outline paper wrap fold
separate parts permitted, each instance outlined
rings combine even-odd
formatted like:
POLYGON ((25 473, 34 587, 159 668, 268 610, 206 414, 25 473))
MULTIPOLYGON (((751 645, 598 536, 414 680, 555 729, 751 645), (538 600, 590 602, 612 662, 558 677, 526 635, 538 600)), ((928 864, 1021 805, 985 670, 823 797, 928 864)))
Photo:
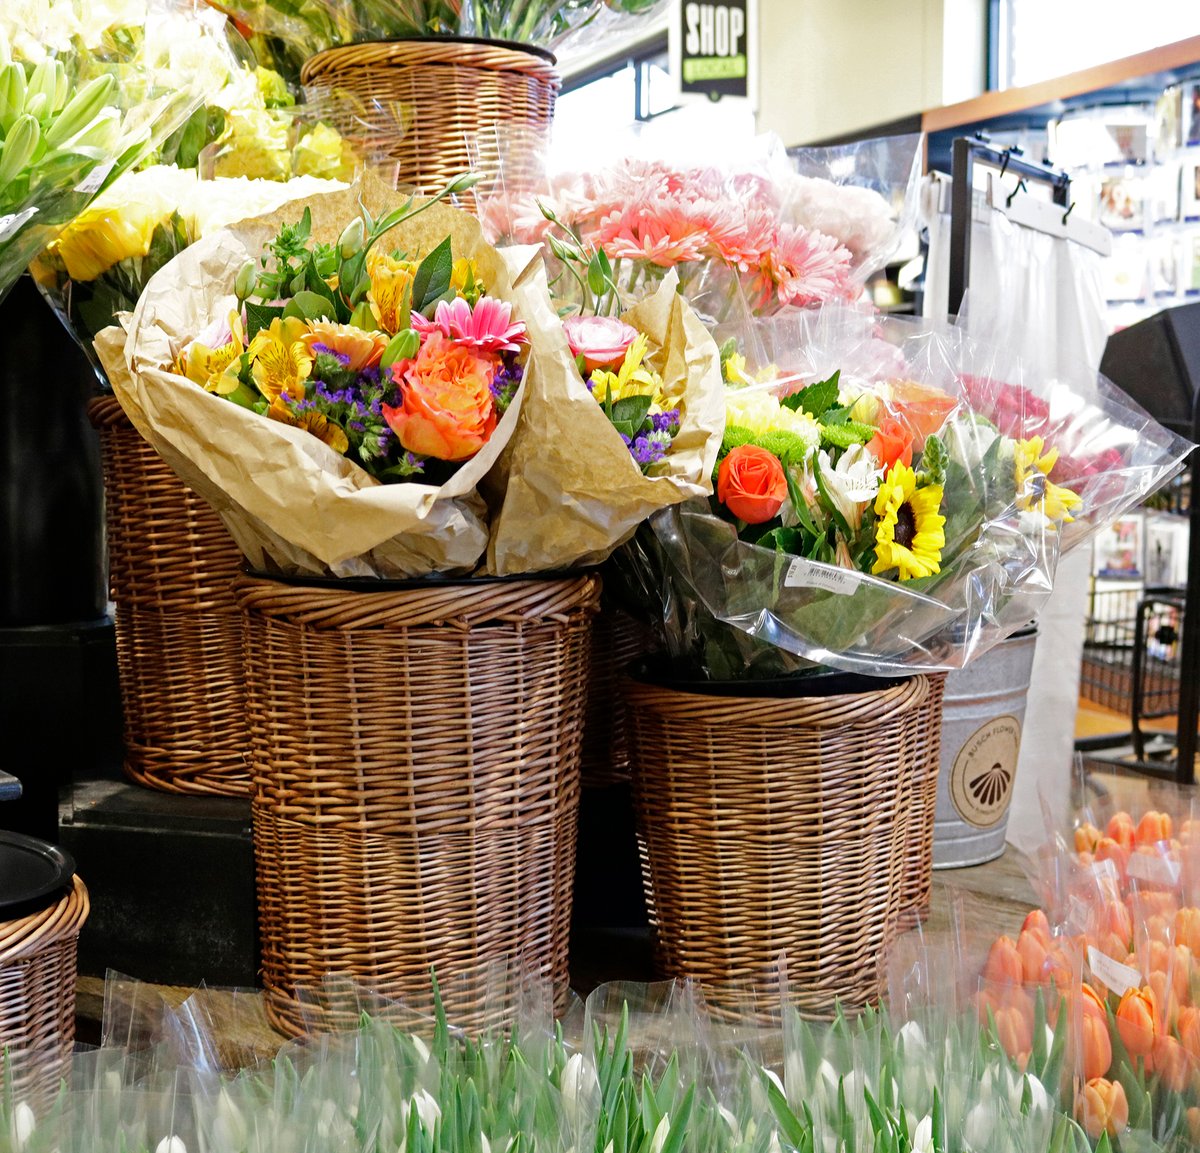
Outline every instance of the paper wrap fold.
MULTIPOLYGON (((441 486, 418 483, 383 484, 307 432, 254 413, 204 390, 171 370, 179 351, 207 324, 227 315, 234 306, 233 283, 241 266, 258 255, 282 223, 296 220, 305 204, 311 209, 315 241, 334 241, 364 201, 377 216, 400 201, 395 194, 374 186, 316 197, 211 236, 186 250, 151 279, 122 335, 114 328, 101 333, 95 344, 119 400, 133 424, 184 481, 212 505, 254 569, 304 576, 412 578, 438 573, 460 575, 475 570, 489 542, 487 508, 476 486, 498 461, 519 420, 523 390, 519 390, 486 446, 441 486)), ((402 249, 416 258, 424 255, 449 234, 455 257, 473 258, 490 295, 512 302, 515 320, 528 317, 545 282, 535 277, 536 249, 510 249, 501 254, 485 242, 475 219, 440 203, 396 227, 379 242, 382 250, 402 249)))
MULTIPOLYGON (((672 272, 656 292, 628 311, 622 318, 651 339, 651 361, 660 372, 666 393, 682 394, 680 428, 665 459, 651 476, 643 475, 624 442, 582 380, 559 320, 545 292, 534 293, 526 319, 533 347, 520 417, 504 458, 507 484, 500 492, 488 547, 488 571, 499 576, 598 564, 634 533, 640 523, 658 510, 713 492, 711 480, 724 429, 724 395, 719 350, 702 323, 676 290, 672 272)), ((544 271, 535 278, 544 285, 544 271)), ((489 495, 499 487, 489 483, 489 495)))

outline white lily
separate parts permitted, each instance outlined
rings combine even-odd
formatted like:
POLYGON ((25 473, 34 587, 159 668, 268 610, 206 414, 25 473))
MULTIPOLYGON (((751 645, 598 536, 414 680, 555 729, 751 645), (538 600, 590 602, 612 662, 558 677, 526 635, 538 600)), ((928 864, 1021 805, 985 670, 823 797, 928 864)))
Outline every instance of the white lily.
POLYGON ((874 500, 879 488, 882 471, 864 445, 856 444, 845 450, 835 465, 825 450, 821 450, 817 455, 823 486, 833 504, 853 531, 861 526, 863 513, 868 504, 874 500))

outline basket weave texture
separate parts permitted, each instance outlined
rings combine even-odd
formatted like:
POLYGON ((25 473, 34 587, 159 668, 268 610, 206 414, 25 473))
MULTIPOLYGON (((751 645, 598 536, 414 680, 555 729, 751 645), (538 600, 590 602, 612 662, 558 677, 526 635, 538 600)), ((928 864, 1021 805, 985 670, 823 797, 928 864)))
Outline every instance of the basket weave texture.
POLYGON ((593 577, 530 581, 429 584, 372 591, 294 585, 243 576, 234 585, 246 622, 255 851, 264 990, 272 1022, 289 1034, 352 1023, 321 1019, 312 995, 330 975, 346 975, 384 997, 416 1003, 428 998, 431 967, 438 976, 450 1021, 472 1030, 508 1020, 515 1006, 493 999, 490 979, 497 964, 512 960, 565 994, 590 617, 598 606, 599 582, 593 577))
POLYGON ((247 737, 244 709, 241 618, 230 586, 243 561, 239 550, 210 506, 187 487, 134 428, 113 396, 91 400, 87 413, 100 438, 105 490, 110 589, 116 608, 115 625, 124 720, 125 772, 138 783, 169 792, 242 796, 249 794, 249 776, 245 761, 247 737))
POLYGON ((663 976, 697 979, 711 1004, 738 1007, 751 996, 761 1004, 778 1003, 783 955, 791 1000, 802 1012, 827 1016, 838 999, 849 1008, 877 1000, 888 946, 896 935, 910 887, 914 806, 931 759, 928 678, 919 675, 897 686, 853 695, 781 699, 707 695, 630 682, 627 687, 633 746, 634 795, 648 904, 656 936, 656 958, 663 976))
POLYGON ((486 153, 475 158, 489 172, 502 158, 486 154, 504 148, 506 188, 531 180, 539 139, 547 141, 561 78, 547 58, 517 46, 422 39, 363 43, 327 49, 307 60, 300 74, 312 100, 322 105, 321 90, 328 92, 326 117, 361 155, 376 163, 390 162, 394 167, 393 184, 431 193, 473 168, 468 142, 486 153), (515 140, 524 148, 509 149, 515 140))
POLYGON ((919 747, 926 749, 928 761, 914 776, 914 793, 908 814, 909 820, 908 844, 906 850, 907 872, 900 913, 900 928, 907 929, 924 922, 931 906, 934 834, 941 752, 944 695, 947 673, 925 674, 930 687, 916 739, 919 747))
POLYGON ((626 667, 651 649, 651 630, 621 610, 605 605, 593 620, 588 683, 588 694, 582 756, 582 783, 585 788, 599 788, 630 782, 630 758, 625 701, 621 683, 626 667))
POLYGON ((70 889, 59 900, 28 916, 0 923, 0 1051, 8 1050, 8 1064, 0 1062, 0 1088, 11 1089, 14 1101, 24 1101, 36 1111, 50 1104, 68 1070, 75 1036, 75 1002, 78 936, 90 910, 87 890, 82 881, 75 876, 70 889))

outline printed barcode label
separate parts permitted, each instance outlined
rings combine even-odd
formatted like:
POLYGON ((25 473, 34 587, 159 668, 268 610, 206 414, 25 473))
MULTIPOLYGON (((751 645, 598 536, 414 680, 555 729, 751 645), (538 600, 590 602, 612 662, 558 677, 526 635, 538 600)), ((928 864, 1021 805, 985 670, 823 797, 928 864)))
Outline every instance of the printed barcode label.
POLYGON ((784 581, 785 587, 810 587, 823 589, 841 595, 851 595, 859 586, 863 577, 859 573, 834 566, 819 564, 803 558, 796 558, 791 562, 784 581))
POLYGON ((110 160, 98 165, 75 187, 75 191, 84 195, 91 195, 99 190, 113 167, 114 161, 110 160))
POLYGON ((39 211, 34 205, 18 213, 0 216, 0 243, 7 241, 30 219, 39 211))
POLYGON ((1177 884, 1179 877, 1179 866, 1171 860, 1156 853, 1145 853, 1135 852, 1129 859, 1127 872, 1130 877, 1164 887, 1172 888, 1177 884))
POLYGON ((1117 961, 1100 952, 1093 946, 1089 946, 1087 951, 1088 963, 1095 977, 1116 994, 1123 995, 1128 989, 1141 987, 1141 976, 1139 971, 1117 961))

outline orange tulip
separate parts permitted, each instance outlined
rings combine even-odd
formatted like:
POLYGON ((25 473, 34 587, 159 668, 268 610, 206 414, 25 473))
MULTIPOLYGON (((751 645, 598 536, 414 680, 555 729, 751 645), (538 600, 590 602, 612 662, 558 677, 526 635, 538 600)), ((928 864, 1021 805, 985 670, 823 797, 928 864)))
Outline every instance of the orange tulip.
POLYGON ((1162 812, 1151 810, 1143 815, 1134 832, 1134 842, 1139 845, 1152 845, 1164 841, 1168 841, 1172 838, 1173 830, 1172 821, 1169 815, 1162 812))
POLYGON ((1167 972, 1150 972, 1148 979, 1148 984, 1153 991, 1159 1005, 1160 1021, 1160 1032, 1170 1030, 1178 1018, 1179 1006, 1179 1001, 1170 983, 1172 979, 1167 972))
POLYGON ((1186 1050, 1196 1061, 1200 1062, 1200 1009, 1192 1006, 1188 1006, 1180 1010, 1178 1021, 1178 1030, 1180 1042, 1186 1050))
MULTIPOLYGON (((1188 999, 1190 988, 1191 951, 1184 945, 1172 946, 1161 940, 1150 940, 1147 952, 1147 967, 1152 975, 1160 974, 1169 980, 1170 992, 1175 1001, 1182 1004, 1188 999)), ((1130 962, 1134 967, 1138 967, 1136 959, 1130 962)))
POLYGON ((1122 844, 1113 838, 1105 835, 1098 843, 1094 854, 1096 862, 1111 860, 1115 866, 1122 882, 1125 878, 1131 849, 1122 844))
POLYGON ((1133 919, 1127 906, 1120 900, 1106 902, 1102 910, 1101 923, 1101 932, 1111 934, 1123 943, 1124 951, 1128 951, 1133 939, 1133 919))
POLYGON ((1023 966, 1021 956, 1015 943, 1007 936, 1000 936, 991 947, 982 974, 984 980, 998 985, 1022 983, 1023 975, 1023 966))
POLYGON ((1182 1093, 1189 1084, 1194 1063, 1193 1059, 1180 1042, 1167 1034, 1156 1039, 1151 1057, 1146 1063, 1147 1070, 1158 1076, 1163 1084, 1173 1093, 1182 1093))
POLYGON ((1146 1058, 1151 1055, 1156 1038, 1162 1031, 1157 995, 1152 987, 1148 985, 1141 988, 1131 988, 1122 997, 1116 1012, 1116 1021, 1119 1034, 1130 1056, 1146 1058))
POLYGON ((1128 1123, 1128 1103, 1122 1084, 1099 1077, 1087 1081, 1082 1094, 1076 1104, 1076 1114, 1089 1137, 1097 1140, 1104 1131, 1111 1136, 1116 1136, 1125 1129, 1128 1123))
POLYGON ((1074 840, 1076 853, 1093 853, 1102 835, 1101 831, 1090 823, 1084 822, 1074 830, 1074 840))
POLYGON ((1155 915, 1171 919, 1175 917, 1179 908, 1179 904, 1177 894, 1171 891, 1161 890, 1143 890, 1139 895, 1138 900, 1139 906, 1146 916, 1155 915))
POLYGON ((1136 828, 1131 816, 1126 811, 1119 811, 1111 818, 1106 827, 1105 832, 1106 837, 1116 841, 1131 852, 1134 845, 1136 828))
POLYGON ((1021 1002, 1013 998, 1006 998, 993 1011, 997 1035, 1003 1049, 1010 1058, 1019 1062, 1023 1058, 1027 1059, 1032 1049, 1033 1013, 1032 1001, 1021 1002))
POLYGON ((1047 949, 1047 942, 1034 931, 1023 929, 1019 935, 1016 946, 1022 967, 1022 977, 1025 984, 1032 985, 1049 984, 1047 949))
POLYGON ((1111 1041, 1106 1020, 1086 1010, 1080 1013, 1079 1028, 1082 1073, 1086 1081, 1106 1074, 1111 1066, 1113 1057, 1111 1041))
POLYGON ((1022 925, 1021 934, 1028 932, 1036 935, 1048 948, 1052 939, 1051 929, 1045 912, 1039 908, 1028 913, 1022 925))
POLYGON ((1175 940, 1179 943, 1185 945, 1195 954, 1200 954, 1200 908, 1189 906, 1178 909, 1174 919, 1174 926, 1175 940))
POLYGON ((1193 1106, 1188 1108, 1185 1115, 1191 1140, 1195 1145, 1200 1146, 1200 1107, 1193 1106))

